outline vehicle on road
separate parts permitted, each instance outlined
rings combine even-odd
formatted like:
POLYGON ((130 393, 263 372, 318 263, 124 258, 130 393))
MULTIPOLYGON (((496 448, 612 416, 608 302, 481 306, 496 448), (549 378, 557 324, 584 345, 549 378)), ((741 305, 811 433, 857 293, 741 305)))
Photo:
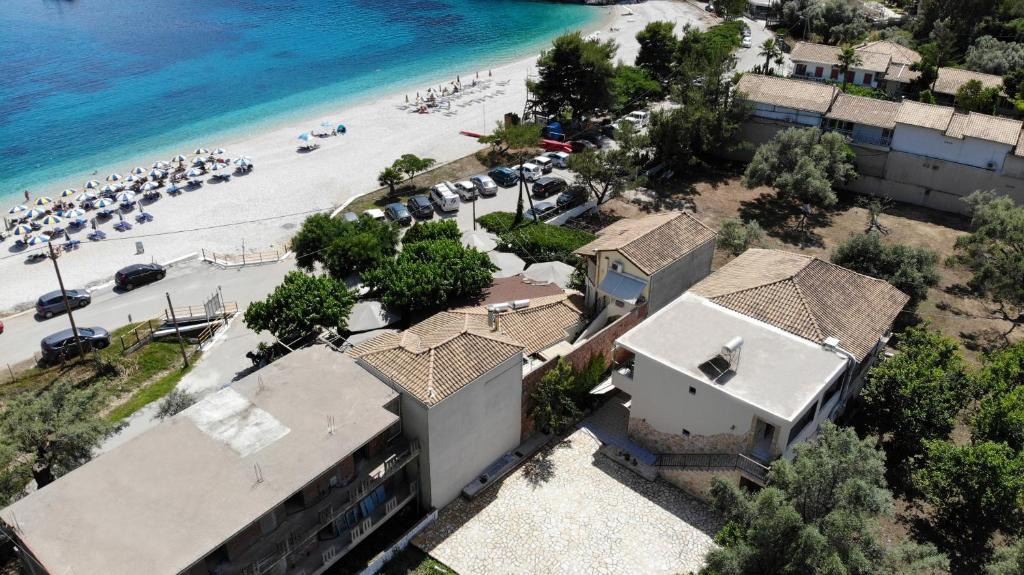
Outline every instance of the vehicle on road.
POLYGON ((528 182, 533 182, 541 178, 543 175, 541 168, 537 165, 530 162, 527 162, 523 164, 510 167, 516 174, 520 174, 528 182))
POLYGON ((385 214, 388 219, 403 226, 410 225, 412 222, 412 215, 405 205, 395 202, 385 206, 385 214))
POLYGON ((752 44, 751 37, 749 36, 744 36, 742 40, 741 44, 743 48, 751 48, 752 44))
POLYGON ((563 178, 552 176, 545 176, 536 181, 533 185, 532 192, 535 197, 546 198, 561 192, 568 188, 568 184, 563 178))
POLYGON ((459 210, 459 198, 451 189, 446 182, 442 182, 432 187, 430 193, 430 199, 434 204, 436 209, 443 212, 454 212, 459 210))
POLYGON ((570 154, 563 152, 556 152, 548 152, 544 155, 550 158, 555 167, 562 169, 568 168, 568 162, 570 154))
POLYGON ((499 167, 493 169, 488 172, 488 176, 494 180, 499 185, 503 187, 511 187, 517 185, 519 178, 518 173, 507 167, 499 167))
POLYGON ((410 197, 406 205, 406 206, 413 216, 420 219, 429 219, 433 217, 434 209, 430 199, 425 195, 420 194, 410 197))
POLYGON ((546 217, 557 211, 557 206, 553 203, 544 201, 535 203, 533 208, 525 212, 524 217, 528 220, 542 221, 546 217))
POLYGON ((587 200, 588 196, 587 189, 582 186, 572 186, 567 190, 560 193, 556 200, 556 206, 560 209, 566 209, 581 205, 587 200))
MULTIPOLYGON (((75 357, 79 354, 79 347, 76 343, 73 331, 69 329, 65 329, 43 338, 40 343, 43 363, 49 364, 75 357)), ((110 334, 104 329, 100 327, 86 327, 77 329, 82 343, 82 350, 86 352, 96 349, 103 349, 110 345, 110 334)))
POLYGON ((475 186, 472 182, 466 180, 456 182, 450 185, 461 198, 465 201, 471 201, 477 199, 477 190, 475 186))
POLYGON ((116 286, 127 291, 133 290, 134 288, 160 280, 164 278, 166 274, 166 269, 161 265, 154 263, 147 264, 134 264, 121 269, 115 275, 115 282, 116 286))
POLYGON ((625 123, 633 124, 638 129, 646 127, 648 125, 651 113, 641 110, 631 112, 619 120, 618 124, 620 127, 625 123))
POLYGON ((530 160, 530 163, 537 165, 541 170, 542 174, 550 174, 554 167, 553 160, 545 155, 541 155, 530 160))
MULTIPOLYGON (((66 310, 62 291, 52 291, 40 297, 37 301, 35 307, 37 315, 46 318, 50 318, 57 314, 62 313, 66 310)), ((80 289, 66 290, 68 306, 73 309, 81 308, 87 306, 91 301, 91 296, 88 291, 80 289)))
POLYGON ((493 179, 486 175, 477 175, 470 178, 470 182, 474 185, 480 196, 495 196, 498 190, 497 185, 493 179))

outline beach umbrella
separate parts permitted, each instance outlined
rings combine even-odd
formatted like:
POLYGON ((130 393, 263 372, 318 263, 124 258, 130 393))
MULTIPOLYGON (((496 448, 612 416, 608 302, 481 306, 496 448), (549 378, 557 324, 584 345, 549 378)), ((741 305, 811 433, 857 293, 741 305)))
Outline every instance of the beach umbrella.
POLYGON ((9 214, 13 214, 21 212, 27 210, 28 208, 24 205, 19 204, 10 208, 8 211, 9 214))
POLYGON ((100 191, 104 194, 111 194, 116 193, 120 189, 117 187, 109 184, 104 186, 100 191))
POLYGON ((37 235, 29 239, 27 243, 31 246, 34 246, 44 244, 50 241, 48 236, 43 235, 37 235))
POLYGON ((201 147, 202 148, 197 148, 194 152, 195 155, 207 155, 209 154, 209 150, 201 147))
POLYGON ((125 179, 126 182, 133 183, 142 179, 134 174, 129 174, 125 179))
POLYGON ((45 211, 38 209, 33 208, 26 212, 24 216, 31 218, 36 218, 45 214, 45 211))
POLYGON ((307 142, 311 140, 312 136, 313 135, 309 132, 304 132, 298 136, 298 139, 302 141, 307 142))
POLYGON ((352 332, 361 332, 371 330, 379 329, 395 323, 401 319, 401 315, 391 311, 384 307, 379 301, 368 300, 356 303, 352 308, 347 320, 347 329, 352 332))
POLYGON ((75 199, 75 201, 80 202, 91 200, 94 200, 97 196, 93 193, 88 191, 78 195, 75 199))
POLYGON ((206 162, 207 161, 203 158, 199 157, 196 157, 192 160, 191 164, 194 166, 204 166, 206 162))
POLYGON ((198 168, 190 168, 185 174, 186 177, 193 178, 198 177, 203 175, 204 171, 198 168))
POLYGON ((31 226, 23 224, 19 224, 13 228, 13 235, 18 236, 22 236, 27 235, 33 232, 31 226))
POLYGON ((33 205, 38 206, 43 206, 48 204, 52 202, 51 198, 43 196, 37 198, 33 201, 33 205))
POLYGON ((84 185, 85 189, 94 189, 99 188, 100 184, 101 183, 95 180, 90 180, 84 185))
POLYGON ((347 130, 346 126, 343 124, 339 124, 336 129, 340 134, 344 134, 348 131, 347 130))
POLYGON ((172 162, 177 162, 179 163, 187 161, 187 157, 181 154, 178 154, 171 159, 172 162))
POLYGON ((161 179, 165 177, 165 172, 159 169, 152 169, 148 174, 149 178, 156 180, 161 179))
POLYGON ((489 258, 500 270, 494 273, 494 277, 499 278, 509 277, 517 275, 523 271, 525 267, 525 261, 514 254, 502 252, 492 251, 487 254, 489 258))
POLYGON ((95 207, 98 208, 104 208, 113 204, 114 200, 107 198, 103 198, 96 202, 95 207))
POLYGON ((106 181, 111 182, 116 182, 121 180, 123 178, 117 173, 111 173, 106 177, 106 181))
POLYGON ((117 194, 115 199, 120 202, 129 202, 134 200, 135 196, 133 192, 129 191, 125 191, 117 194))
POLYGON ((81 217, 85 215, 85 211, 80 209, 74 209, 68 210, 63 213, 63 217, 68 218, 76 218, 81 217))
POLYGON ((154 169, 162 170, 166 170, 169 166, 169 163, 164 161, 155 161, 151 167, 154 169))
POLYGON ((172 184, 168 189, 168 193, 174 194, 182 190, 182 188, 176 184, 172 184))
POLYGON ((522 274, 524 279, 533 284, 554 284, 564 288, 568 286, 571 276, 574 271, 573 267, 558 261, 549 261, 530 265, 522 274))
POLYGON ((65 198, 74 196, 74 195, 78 194, 78 190, 69 188, 70 189, 66 189, 61 193, 61 197, 65 198))
POLYGON ((44 225, 56 225, 62 223, 63 219, 59 216, 53 215, 48 215, 39 222, 44 225))
POLYGON ((462 242, 465 247, 477 249, 482 252, 488 252, 496 248, 498 237, 494 234, 480 229, 475 231, 467 231, 462 234, 462 242))
POLYGON ((148 191, 156 189, 160 187, 158 183, 154 182, 147 182, 141 187, 142 191, 148 191))
POLYGON ((226 152, 226 150, 222 148, 217 148, 213 151, 213 155, 224 155, 226 152))
POLYGON ((146 173, 145 169, 140 166, 137 166, 131 170, 131 174, 137 175, 141 175, 146 173))

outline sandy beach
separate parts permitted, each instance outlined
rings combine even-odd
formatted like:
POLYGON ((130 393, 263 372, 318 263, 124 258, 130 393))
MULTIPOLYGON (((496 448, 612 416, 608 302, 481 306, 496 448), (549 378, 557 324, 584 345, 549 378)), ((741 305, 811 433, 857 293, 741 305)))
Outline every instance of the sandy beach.
MULTIPOLYGON (((81 248, 63 255, 59 260, 66 287, 92 286, 108 281, 115 270, 132 263, 169 261, 200 250, 236 253, 282 247, 308 213, 334 208, 352 197, 377 189, 376 174, 400 155, 408 152, 447 163, 481 149, 475 139, 458 134, 462 130, 488 132, 506 112, 522 113, 526 95, 525 78, 536 73, 536 53, 515 62, 480 73, 480 81, 490 80, 489 86, 452 102, 453 115, 441 113, 421 114, 403 108, 405 91, 387 96, 263 132, 227 141, 212 141, 202 144, 209 148, 225 147, 228 157, 249 156, 255 164, 255 171, 223 183, 206 182, 201 188, 173 197, 166 195, 146 208, 155 219, 121 234, 111 229, 117 218, 101 225, 109 240, 92 243, 85 238, 88 229, 71 235, 82 242, 81 248), (320 148, 307 153, 298 152, 298 134, 317 128, 326 119, 346 124, 348 134, 319 139, 320 148), (135 245, 142 241, 146 252, 138 256, 135 245)), ((705 27, 711 18, 694 4, 665 0, 653 0, 642 4, 595 8, 606 13, 600 25, 600 37, 615 39, 619 45, 618 58, 632 64, 638 49, 635 35, 648 21, 675 20, 679 27, 688 22, 705 27)), ((0 243, 0 277, 4 278, 0 299, 0 310, 16 311, 58 285, 49 262, 25 263, 29 250, 16 251, 10 238, 0 243)), ((145 167, 167 158, 143 153, 115 166, 97 167, 97 176, 79 174, 34 193, 56 198, 64 187, 80 188, 86 180, 117 171, 123 175, 136 164, 145 167)), ((478 70, 468 69, 461 74, 463 86, 468 89, 478 70)), ((432 86, 446 85, 455 78, 436 78, 432 86)), ((589 34, 598 30, 598 24, 582 33, 589 34)), ((430 85, 421 86, 421 96, 430 85)))

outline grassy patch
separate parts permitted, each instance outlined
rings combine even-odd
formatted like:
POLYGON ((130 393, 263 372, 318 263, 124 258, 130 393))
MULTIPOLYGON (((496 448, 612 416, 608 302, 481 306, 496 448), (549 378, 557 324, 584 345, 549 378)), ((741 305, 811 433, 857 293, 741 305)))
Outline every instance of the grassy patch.
POLYGON ((455 571, 430 556, 414 546, 410 545, 385 565, 379 573, 386 575, 458 575, 455 571))
POLYGON ((575 266, 577 259, 573 254, 574 251, 593 240, 596 236, 587 232, 566 227, 536 222, 525 222, 513 228, 514 214, 507 212, 495 212, 478 218, 478 222, 487 230, 498 235, 501 243, 500 249, 513 252, 528 263, 558 260, 575 266))
POLYGON ((404 200, 414 195, 428 192, 430 187, 438 182, 463 180, 475 175, 487 172, 487 167, 479 161, 475 155, 469 155, 453 162, 439 166, 429 171, 420 174, 398 186, 395 195, 390 195, 388 188, 381 188, 357 198, 345 209, 359 215, 367 209, 376 208, 382 208, 389 203, 404 200))
POLYGON ((191 371, 198 353, 190 360, 189 367, 174 369, 152 383, 143 387, 133 395, 125 402, 117 406, 106 416, 109 421, 116 423, 131 416, 138 410, 155 401, 159 400, 169 393, 186 374, 191 371))

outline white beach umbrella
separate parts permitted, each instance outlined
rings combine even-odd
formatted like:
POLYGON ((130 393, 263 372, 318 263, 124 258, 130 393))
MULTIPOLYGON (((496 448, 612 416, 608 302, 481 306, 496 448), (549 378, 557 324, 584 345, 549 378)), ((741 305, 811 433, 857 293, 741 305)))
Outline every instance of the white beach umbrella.
POLYGON ((52 202, 52 198, 42 196, 35 199, 32 203, 36 206, 44 206, 52 202))
POLYGON ((237 158, 234 162, 235 165, 245 167, 253 164, 250 157, 244 156, 237 158))
POLYGON ((123 178, 120 174, 116 173, 111 173, 106 177, 106 181, 111 182, 115 182, 119 181, 123 178))
POLYGON ((103 198, 96 202, 95 206, 98 208, 104 208, 113 204, 114 200, 107 198, 103 198))
POLYGON ((129 183, 133 183, 141 180, 142 179, 138 176, 134 174, 129 174, 125 179, 125 181, 129 183))
POLYGON ((142 191, 150 191, 156 189, 160 187, 158 183, 154 182, 147 182, 141 187, 142 191))
POLYGON ((81 217, 85 215, 85 211, 80 209, 74 209, 68 210, 63 212, 63 216, 67 218, 77 218, 81 217))
POLYGON ((185 174, 186 177, 191 178, 199 177, 203 175, 204 171, 199 168, 190 168, 185 174))
POLYGON ((209 150, 205 148, 201 147, 202 148, 197 148, 194 152, 195 155, 207 155, 209 154, 209 150))
POLYGON ((28 240, 28 245, 34 246, 44 244, 50 241, 49 237, 44 235, 36 235, 28 240))
POLYGON ((25 214, 25 216, 31 218, 36 218, 46 214, 44 210, 34 208, 29 210, 25 214))
POLYGON ((154 169, 162 170, 166 170, 169 166, 169 163, 164 161, 157 161, 153 163, 151 167, 154 169))
POLYGON ((216 148, 213 152, 214 155, 222 155, 226 153, 226 150, 222 148, 216 148))
POLYGON ((171 159, 172 162, 177 162, 179 163, 187 161, 187 157, 181 154, 178 154, 171 159))
POLYGON ((524 279, 533 284, 554 284, 563 288, 567 287, 573 272, 574 268, 562 262, 555 261, 537 263, 530 265, 522 274, 524 279))
POLYGON ((100 184, 101 183, 96 180, 90 180, 84 185, 85 189, 95 189, 99 188, 100 184))
POLYGON ((523 271, 525 267, 525 261, 514 254, 510 253, 492 251, 487 254, 489 258, 500 270, 494 273, 494 277, 499 278, 509 277, 517 275, 523 271))
POLYGON ((153 169, 148 173, 149 179, 161 179, 165 177, 165 173, 159 169, 153 169))
POLYGON ((174 194, 182 190, 182 189, 178 184, 174 183, 167 189, 168 193, 174 194))
POLYGON ((196 157, 191 162, 193 166, 203 166, 205 165, 206 161, 205 159, 200 157, 196 157))
POLYGON ((209 171, 216 171, 220 170, 221 166, 219 162, 214 162, 209 169, 209 171))
POLYGON ((495 234, 482 230, 475 230, 462 233, 462 244, 468 248, 474 248, 482 252, 488 252, 496 248, 498 238, 495 234))
POLYGON ((70 188, 65 190, 61 193, 61 197, 64 198, 71 197, 77 194, 78 194, 78 190, 70 188))
POLYGON ((110 185, 109 184, 102 187, 101 191, 102 193, 107 194, 112 194, 117 192, 120 188, 116 186, 110 185))
POLYGON ((140 166, 137 166, 131 170, 131 174, 140 175, 145 174, 146 172, 144 168, 140 166))
POLYGON ((26 211, 28 208, 24 205, 19 204, 10 208, 8 211, 9 214, 15 214, 24 211, 26 211))
POLYGON ((298 136, 298 139, 304 142, 308 142, 312 139, 313 135, 309 132, 304 132, 298 136))
POLYGON ((97 199, 94 193, 88 191, 78 195, 75 199, 75 201, 80 202, 97 199))
POLYGON ((30 234, 34 231, 31 226, 23 224, 19 224, 13 228, 12 235, 18 236, 22 236, 30 234))
POLYGON ((133 201, 135 198, 135 193, 128 191, 118 193, 115 197, 115 199, 120 202, 133 201))

